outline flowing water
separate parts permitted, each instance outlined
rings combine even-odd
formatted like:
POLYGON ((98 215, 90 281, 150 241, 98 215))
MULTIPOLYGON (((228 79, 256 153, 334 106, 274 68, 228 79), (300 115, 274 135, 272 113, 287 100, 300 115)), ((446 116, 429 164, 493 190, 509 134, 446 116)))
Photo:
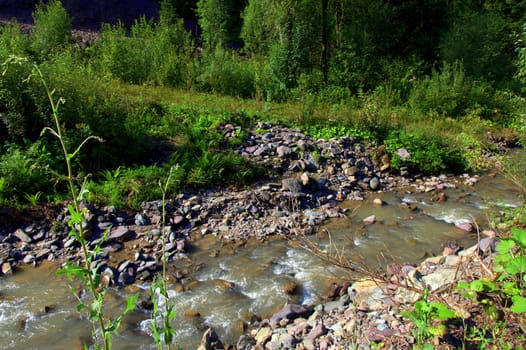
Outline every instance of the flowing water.
MULTIPOLYGON (((178 345, 186 349, 195 349, 199 343, 201 335, 208 326, 212 326, 226 343, 236 343, 244 324, 256 316, 267 317, 288 302, 307 304, 316 302, 331 283, 342 278, 342 271, 326 264, 299 246, 280 239, 263 242, 250 242, 244 247, 229 252, 210 236, 197 241, 191 256, 194 271, 185 291, 174 288, 170 290, 178 314, 175 324, 178 345), (292 282, 298 284, 298 292, 293 296, 286 294, 283 288, 292 282), (188 311, 199 313, 198 317, 186 317, 188 311)), ((326 250, 337 248, 355 260, 374 268, 382 268, 390 261, 417 262, 427 255, 440 253, 443 241, 454 240, 465 246, 475 244, 477 237, 475 233, 467 233, 455 227, 456 224, 475 222, 487 223, 486 214, 489 210, 518 206, 522 203, 515 186, 502 177, 483 176, 475 186, 445 189, 447 200, 443 202, 431 201, 433 193, 417 193, 412 190, 375 194, 361 202, 342 203, 350 209, 348 218, 333 219, 326 224, 324 232, 329 232, 334 245, 330 245, 322 233, 319 243, 326 250), (377 223, 364 226, 363 219, 374 214, 377 223), (373 198, 380 198, 386 203, 382 206, 373 204, 373 198)), ((75 311, 76 300, 69 289, 67 279, 55 274, 54 264, 44 264, 38 268, 28 267, 10 277, 0 279, 0 349, 78 349, 90 336, 90 324, 75 311)), ((114 339, 114 349, 154 349, 152 339, 148 334, 148 312, 135 311, 125 318, 119 335, 114 339)), ((108 299, 108 308, 122 309, 125 295, 132 289, 147 292, 149 285, 139 285, 132 288, 111 292, 108 299)))

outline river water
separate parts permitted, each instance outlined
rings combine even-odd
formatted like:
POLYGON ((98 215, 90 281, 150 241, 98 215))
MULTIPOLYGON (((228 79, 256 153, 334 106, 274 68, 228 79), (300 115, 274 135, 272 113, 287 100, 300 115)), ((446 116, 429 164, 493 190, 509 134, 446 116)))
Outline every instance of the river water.
MULTIPOLYGON (((268 317, 288 302, 307 304, 317 302, 332 283, 346 277, 345 272, 325 263, 293 242, 280 239, 249 243, 233 252, 226 249, 210 235, 196 242, 191 256, 193 271, 184 291, 175 286, 169 291, 178 314, 175 324, 178 345, 185 349, 197 349, 202 332, 209 326, 213 327, 225 343, 235 344, 243 328, 243 322, 248 322, 254 317, 268 317), (298 285, 297 293, 291 296, 283 290, 290 282, 298 285), (184 316, 190 311, 200 314, 194 317, 184 316)), ((443 202, 433 201, 434 192, 419 192, 409 188, 393 192, 371 194, 363 201, 342 203, 349 209, 347 218, 331 219, 313 239, 326 251, 337 251, 370 268, 383 268, 389 262, 418 262, 428 255, 440 253, 442 243, 452 239, 463 247, 476 243, 477 235, 460 230, 454 225, 475 222, 487 227, 487 214, 492 211, 503 210, 521 205, 522 201, 515 185, 500 176, 484 175, 472 186, 462 186, 463 178, 457 178, 457 187, 444 189, 448 200, 443 202), (376 223, 367 225, 363 224, 363 219, 371 215, 376 215, 376 223), (385 205, 380 206, 373 203, 374 198, 381 198, 385 205), (329 235, 333 244, 329 245, 329 235)), ((65 277, 55 275, 56 265, 49 263, 35 268, 28 266, 12 276, 0 279, 0 349, 79 349, 90 335, 90 323, 76 312, 76 300, 65 277)), ((114 338, 114 349, 155 349, 148 333, 149 316, 147 312, 138 310, 125 317, 119 335, 114 338)), ((137 291, 147 294, 149 285, 135 285, 125 289, 110 291, 108 298, 108 311, 124 308, 126 294, 137 291)))

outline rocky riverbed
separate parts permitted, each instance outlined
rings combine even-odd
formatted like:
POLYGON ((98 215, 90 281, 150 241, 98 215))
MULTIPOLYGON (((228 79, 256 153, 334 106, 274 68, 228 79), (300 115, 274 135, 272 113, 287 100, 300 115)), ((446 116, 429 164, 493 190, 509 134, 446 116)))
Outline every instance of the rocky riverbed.
MULTIPOLYGON (((87 211, 84 224, 91 246, 97 244, 106 230, 108 234, 98 259, 105 284, 119 287, 150 280, 159 269, 161 256, 160 235, 165 232, 172 261, 188 262, 185 266, 191 266, 193 242, 210 234, 221 239, 226 249, 238 250, 250 239, 265 240, 277 235, 290 240, 312 233, 328 218, 349 215, 340 205, 345 200, 361 201, 367 192, 394 190, 409 187, 415 191, 428 192, 433 200, 442 201, 447 200, 442 190, 455 185, 449 176, 424 178, 410 174, 405 170, 392 172, 388 157, 382 149, 375 149, 354 137, 344 137, 327 140, 310 138, 300 130, 267 123, 259 123, 246 132, 248 136, 237 150, 240 155, 265 168, 270 177, 244 190, 222 189, 209 189, 181 194, 167 201, 165 228, 161 227, 162 203, 158 201, 142 203, 141 210, 133 213, 120 211, 112 207, 98 208, 87 202, 81 204, 87 211)), ((266 321, 257 321, 236 346, 241 349, 314 348, 347 348, 352 341, 364 345, 370 341, 392 334, 406 334, 407 330, 393 305, 408 301, 400 297, 400 285, 393 283, 382 286, 375 281, 374 285, 336 285, 326 304, 314 306, 289 305, 266 321), (361 296, 362 289, 372 287, 376 302, 361 296), (350 331, 360 328, 360 337, 350 331)), ((0 233, 0 262, 2 275, 14 273, 19 264, 38 264, 45 259, 62 264, 67 260, 78 260, 80 255, 78 243, 68 235, 68 215, 63 206, 52 209, 46 208, 46 216, 37 221, 28 221, 22 214, 7 210, 2 213, 0 233)), ((183 289, 190 287, 184 283, 190 268, 171 268, 172 283, 178 283, 183 289)), ((406 275, 433 275, 443 260, 435 260, 435 269, 402 267, 406 275)), ((239 128, 233 125, 218 126, 226 137, 235 137, 239 128)), ((465 176, 454 180, 467 185, 477 183, 477 177, 465 176)), ((207 331, 207 343, 214 342, 212 331, 207 331)), ((454 258, 445 257, 443 261, 453 267, 454 258)), ((473 230, 471 225, 465 224, 458 228, 467 231, 473 230)), ((416 208, 410 202, 406 206, 409 213, 416 208)), ((453 250, 449 256, 456 256, 457 251, 453 250)))

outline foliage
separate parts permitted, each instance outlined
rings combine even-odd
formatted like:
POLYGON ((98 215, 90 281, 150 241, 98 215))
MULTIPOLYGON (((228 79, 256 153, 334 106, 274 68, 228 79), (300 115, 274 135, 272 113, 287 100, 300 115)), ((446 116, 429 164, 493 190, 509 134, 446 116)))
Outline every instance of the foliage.
POLYGON ((213 52, 202 57, 201 70, 201 74, 197 77, 197 81, 199 89, 205 91, 233 96, 238 96, 244 98, 250 98, 254 96, 255 92, 255 80, 253 64, 248 60, 238 57, 235 53, 218 49, 213 52))
POLYGON ((485 105, 487 100, 491 101, 492 89, 489 85, 468 79, 465 75, 464 69, 462 65, 456 63, 452 65, 445 64, 440 72, 434 71, 431 76, 418 81, 415 85, 409 97, 409 105, 413 108, 419 109, 422 113, 437 117, 443 116, 456 117, 467 114, 470 109, 485 105))
POLYGON ((522 80, 526 80, 526 22, 522 25, 522 30, 517 37, 515 44, 516 50, 518 55, 516 63, 518 69, 517 72, 517 77, 522 80))
POLYGON ((226 47, 228 35, 227 30, 227 26, 229 7, 229 0, 199 0, 197 3, 197 12, 199 20, 199 24, 202 29, 202 39, 206 48, 211 51, 217 48, 222 48, 226 47))
POLYGON ((40 142, 32 145, 27 149, 23 149, 15 145, 10 145, 7 152, 0 156, 0 178, 2 179, 3 187, 0 191, 0 199, 5 200, 14 200, 15 202, 25 197, 23 193, 39 193, 43 188, 53 189, 52 175, 46 158, 48 155, 45 146, 40 142))
MULTIPOLYGON (((134 309, 139 294, 127 299, 127 305, 124 311, 116 319, 108 318, 103 312, 103 307, 106 289, 99 290, 100 276, 99 271, 100 266, 92 264, 98 254, 105 239, 101 239, 95 246, 93 250, 89 250, 87 234, 84 229, 84 222, 87 209, 80 210, 80 201, 83 197, 85 189, 83 185, 77 190, 76 178, 72 170, 71 162, 80 151, 85 144, 91 140, 98 140, 93 136, 89 136, 80 143, 73 152, 69 151, 63 136, 63 132, 59 117, 59 106, 65 102, 62 98, 54 99, 54 91, 50 90, 39 67, 34 65, 34 73, 41 82, 48 97, 52 109, 53 119, 55 123, 54 128, 46 127, 42 132, 48 132, 57 139, 63 152, 67 170, 67 174, 59 178, 66 181, 71 195, 72 204, 68 204, 68 211, 71 217, 67 224, 71 229, 69 234, 81 245, 81 251, 84 261, 84 265, 78 265, 67 261, 65 268, 58 273, 66 273, 70 279, 77 277, 90 291, 92 298, 91 304, 86 304, 78 295, 79 304, 77 308, 79 312, 86 310, 93 327, 92 335, 95 341, 100 334, 103 350, 112 349, 112 334, 118 331, 123 315, 134 309)), ((14 60, 13 63, 25 64, 24 60, 14 60)), ((73 294, 77 296, 74 290, 73 294)))
POLYGON ((440 321, 444 321, 455 317, 456 314, 444 303, 435 301, 431 302, 428 299, 428 295, 429 292, 426 288, 422 300, 415 302, 413 311, 402 311, 401 314, 409 319, 415 324, 416 329, 411 330, 416 339, 417 345, 416 349, 434 349, 432 345, 425 343, 433 336, 443 335, 446 331, 445 325, 441 322, 434 326, 433 322, 440 321))
POLYGON ((114 77, 130 83, 140 84, 149 83, 172 86, 183 86, 189 79, 187 75, 192 63, 190 59, 193 49, 190 33, 185 30, 181 19, 173 23, 168 19, 161 18, 162 22, 156 23, 141 17, 131 27, 131 35, 128 37, 126 27, 120 22, 113 26, 106 24, 102 25, 102 37, 97 42, 94 50, 95 64, 99 70, 108 77, 114 77))
POLYGON ((450 64, 457 62, 461 62, 467 76, 484 79, 489 82, 494 82, 498 83, 509 79, 513 70, 511 59, 507 54, 505 48, 505 41, 501 38, 505 37, 505 27, 506 23, 504 19, 492 13, 472 13, 467 16, 460 17, 442 37, 440 46, 443 59, 450 64))
POLYGON ((31 32, 31 49, 38 58, 45 59, 54 54, 58 53, 71 43, 71 20, 60 0, 51 0, 45 4, 41 2, 37 5, 33 14, 34 26, 31 32))
POLYGON ((461 156, 459 150, 438 134, 428 130, 417 129, 413 130, 397 130, 391 131, 384 142, 386 149, 391 154, 391 167, 398 169, 403 166, 407 166, 412 169, 421 171, 425 173, 437 173, 447 169, 461 172, 465 167, 461 156), (409 158, 402 157, 397 153, 400 148, 405 148, 408 152, 410 156, 409 158))
POLYGON ((479 302, 485 306, 485 310, 496 319, 498 316, 498 311, 494 302, 502 300, 503 304, 499 305, 500 309, 507 308, 514 313, 526 313, 526 296, 525 292, 526 280, 526 230, 515 228, 511 228, 511 237, 501 240, 497 246, 497 254, 494 260, 494 265, 493 270, 495 274, 494 278, 485 278, 477 279, 471 282, 458 282, 457 288, 463 291, 463 295, 470 298, 480 298, 479 302))

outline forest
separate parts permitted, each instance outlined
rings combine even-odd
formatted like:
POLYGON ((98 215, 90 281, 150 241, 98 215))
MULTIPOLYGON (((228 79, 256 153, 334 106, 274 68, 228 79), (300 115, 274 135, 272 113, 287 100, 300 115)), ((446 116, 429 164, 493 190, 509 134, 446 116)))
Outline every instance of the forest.
POLYGON ((526 127, 526 21, 526 1, 418 0, 202 0, 196 1, 160 0, 158 16, 137 18, 132 22, 102 23, 98 32, 87 37, 73 28, 73 19, 59 0, 37 4, 33 12, 33 25, 29 29, 13 19, 0 26, 0 202, 9 205, 60 200, 65 191, 59 175, 65 171, 57 141, 40 131, 53 124, 52 110, 42 82, 34 76, 37 66, 57 100, 61 100, 59 114, 66 142, 76 146, 88 135, 100 136, 105 142, 89 142, 73 163, 76 172, 89 176, 87 184, 94 202, 133 206, 161 195, 154 185, 170 167, 177 165, 173 191, 195 187, 243 185, 266 176, 256 164, 250 164, 232 151, 245 135, 243 128, 262 120, 298 127, 314 137, 357 136, 387 150, 393 170, 405 167, 414 173, 436 174, 477 171, 487 166, 485 155, 505 147, 523 144, 526 127), (216 127, 227 122, 239 126, 238 140, 224 140, 216 127), (395 152, 403 146, 413 157, 402 160, 395 152))

